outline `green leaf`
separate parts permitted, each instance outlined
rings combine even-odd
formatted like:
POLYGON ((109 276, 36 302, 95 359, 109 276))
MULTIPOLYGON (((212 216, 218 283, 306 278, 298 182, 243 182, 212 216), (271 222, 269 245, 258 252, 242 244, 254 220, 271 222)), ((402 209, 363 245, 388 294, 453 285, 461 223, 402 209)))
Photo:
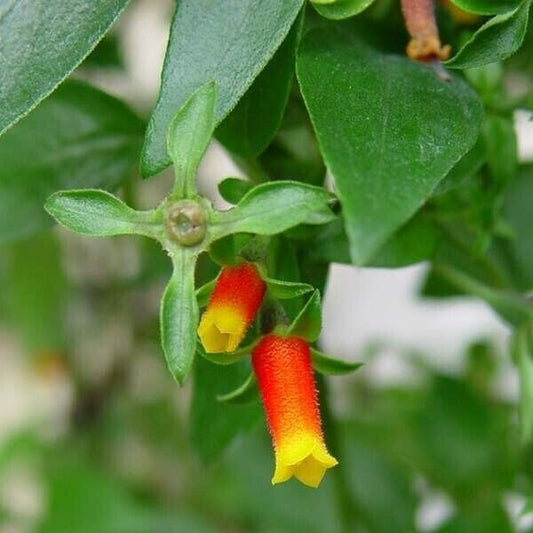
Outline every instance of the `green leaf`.
POLYGON ((522 0, 451 0, 458 7, 468 12, 483 15, 488 15, 508 12, 515 9, 519 5, 522 0))
POLYGON ((156 238, 163 232, 163 223, 161 215, 157 210, 145 211, 135 211, 110 193, 100 190, 85 189, 87 190, 60 191, 49 197, 45 204, 45 210, 61 224, 72 231, 85 235, 101 237, 105 236, 135 234, 156 238))
POLYGON ((431 194, 434 188, 450 169, 473 145, 477 137, 482 113, 476 94, 457 76, 447 83, 439 79, 431 68, 404 58, 381 53, 365 45, 342 25, 332 28, 326 27, 313 29, 304 37, 297 61, 297 74, 306 104, 311 116, 326 163, 333 177, 342 206, 352 261, 358 265, 367 262, 400 225, 406 222, 431 194))
POLYGON ((194 285, 194 271, 197 254, 185 249, 181 249, 174 253, 173 262, 174 269, 173 275, 163 295, 161 302, 161 340, 163 349, 169 369, 179 383, 183 384, 190 370, 196 350, 196 332, 198 324, 199 314, 194 285))
POLYGON ((268 278, 269 277, 263 277, 263 278, 271 295, 278 299, 290 299, 298 297, 313 291, 313 286, 307 283, 293 282, 268 278))
POLYGON ((518 368, 520 388, 520 420, 522 445, 531 444, 533 437, 533 338, 532 323, 528 323, 516 330, 512 340, 511 348, 514 361, 518 368))
POLYGON ((74 0, 67 2, 60 0, 14 0, 0 2, 0 39, 2 50, 0 57, 0 72, 5 73, 2 81, 0 115, 0 134, 24 116, 57 87, 92 50, 108 30, 127 4, 129 0, 93 0, 89 3, 85 0, 74 0))
POLYGON ((305 339, 309 342, 315 342, 318 338, 320 334, 322 326, 320 293, 316 289, 313 294, 290 326, 287 333, 288 335, 301 337, 305 339))
POLYGON ((375 0, 329 0, 327 1, 319 0, 312 1, 313 6, 318 12, 320 14, 326 18, 334 20, 344 19, 358 14, 368 8, 375 0))
POLYGON ((445 62, 446 67, 462 69, 477 67, 490 63, 503 60, 515 53, 520 47, 524 39, 527 29, 529 9, 530 4, 529 0, 523 0, 516 9, 493 17, 480 28, 474 34, 451 59, 445 62))
POLYGON ((94 188, 114 189, 129 175, 136 164, 143 134, 143 124, 126 106, 116 99, 81 82, 69 81, 62 85, 23 120, 0 138, 0 241, 12 240, 30 235, 51 225, 53 221, 45 212, 43 205, 49 195, 61 189, 94 188))
POLYGON ((193 448, 204 461, 212 460, 222 452, 239 433, 252 427, 261 416, 259 404, 235 405, 217 400, 217 396, 224 394, 233 387, 238 387, 249 376, 250 366, 248 362, 242 362, 238 364, 226 367, 215 366, 203 358, 198 358, 195 364, 193 395, 191 409, 191 435, 193 448))
POLYGON ((291 181, 278 181, 258 185, 243 197, 236 207, 225 211, 213 213, 211 232, 214 240, 233 233, 254 233, 262 235, 271 235, 282 232, 299 224, 322 224, 335 218, 328 206, 332 199, 332 195, 322 188, 291 181))
POLYGON ((287 35, 304 1, 302 0, 188 0, 180 0, 172 24, 168 47, 162 74, 162 83, 158 101, 151 117, 146 137, 141 167, 143 176, 150 176, 162 170, 171 163, 165 145, 167 127, 177 107, 181 106, 194 91, 210 80, 216 81, 217 90, 217 103, 214 122, 219 123, 235 106, 246 90, 272 57, 287 35))
POLYGON ((250 373, 248 377, 244 382, 244 383, 235 389, 228 393, 222 394, 217 396, 217 400, 220 402, 224 402, 232 404, 243 404, 258 400, 258 390, 256 380, 254 374, 250 373))
POLYGON ((283 42, 263 71, 259 74, 237 105, 219 126, 216 132, 216 137, 228 150, 245 158, 253 157, 264 151, 275 135, 281 123, 282 118, 288 99, 293 77, 296 49, 300 36, 303 17, 300 16, 283 42))
POLYGON ((176 113, 169 126, 167 136, 167 145, 168 153, 173 163, 176 180, 174 191, 181 197, 195 197, 195 179, 198 166, 208 146, 214 130, 214 116, 216 100, 216 87, 214 82, 210 81, 197 89, 176 113))
POLYGON ((313 348, 311 350, 311 357, 314 369, 318 372, 324 375, 346 375, 360 368, 364 364, 359 362, 349 362, 333 358, 313 348))
POLYGON ((65 313, 67 298, 67 280, 62 265, 62 251, 56 236, 51 232, 45 232, 26 240, 15 242, 1 252, 7 261, 7 278, 9 282, 4 284, 2 297, 6 310, 6 317, 20 337, 21 341, 37 356, 48 353, 60 355, 65 343, 65 313))
POLYGON ((222 197, 228 202, 235 205, 253 188, 253 183, 244 179, 229 177, 218 184, 218 190, 222 197))
POLYGON ((508 116, 503 116, 488 112, 485 116, 482 128, 482 135, 486 148, 486 158, 488 166, 495 181, 503 185, 510 183, 516 176, 518 165, 518 150, 513 118, 511 114, 508 116))

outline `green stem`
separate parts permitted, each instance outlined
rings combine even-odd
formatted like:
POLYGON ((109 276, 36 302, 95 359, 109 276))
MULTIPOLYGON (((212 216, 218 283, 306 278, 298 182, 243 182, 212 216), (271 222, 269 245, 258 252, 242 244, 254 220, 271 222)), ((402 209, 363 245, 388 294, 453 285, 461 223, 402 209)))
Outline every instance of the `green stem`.
POLYGON ((522 446, 531 445, 533 438, 533 343, 530 324, 526 324, 517 330, 513 338, 511 347, 513 358, 518 369, 520 388, 520 403, 519 407, 520 417, 520 431, 522 446))
POLYGON ((334 485, 334 491, 341 529, 343 533, 357 532, 362 530, 361 526, 364 521, 364 514, 362 510, 351 493, 346 475, 346 466, 342 460, 343 453, 340 438, 339 426, 332 413, 329 400, 330 395, 327 381, 322 375, 317 375, 316 378, 319 391, 321 411, 324 431, 326 436, 329 449, 334 456, 339 461, 339 465, 331 470, 331 474, 334 485))

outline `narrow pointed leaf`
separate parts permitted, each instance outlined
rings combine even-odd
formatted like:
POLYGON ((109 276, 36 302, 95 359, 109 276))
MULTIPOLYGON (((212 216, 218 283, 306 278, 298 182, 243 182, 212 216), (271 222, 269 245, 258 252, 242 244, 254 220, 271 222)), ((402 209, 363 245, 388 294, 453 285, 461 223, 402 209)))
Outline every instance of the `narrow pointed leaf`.
POLYGON ((268 290, 272 296, 278 299, 290 299, 298 297, 313 291, 313 286, 306 283, 285 281, 264 277, 263 279, 267 285, 268 290))
POLYGON ((198 352, 206 359, 211 362, 215 364, 224 366, 231 365, 249 357, 254 347, 254 344, 238 349, 237 351, 230 353, 207 353, 200 344, 198 347, 198 352))
POLYGON ((3 74, 0 90, 0 134, 24 116, 57 87, 91 51, 128 4, 128 0, 68 0, 13 0, 0 2, 0 70, 3 74))
POLYGON ((224 402, 232 404, 244 404, 258 399, 258 392, 257 383, 254 374, 250 372, 250 374, 244 383, 229 393, 218 395, 216 399, 220 402, 224 402))
POLYGON ((215 118, 217 124, 233 109, 246 90, 272 57, 287 35, 303 4, 302 0, 193 0, 179 0, 172 25, 162 76, 161 88, 158 101, 152 115, 147 133, 141 167, 144 176, 150 176, 164 169, 171 161, 167 153, 165 140, 168 126, 175 112, 195 90, 211 80, 216 82, 218 93, 215 118))
POLYGON ((163 295, 161 302, 160 318, 161 324, 161 340, 163 349, 169 369, 179 383, 183 384, 190 370, 196 350, 196 332, 198 324, 199 314, 194 285, 194 274, 196 255, 190 251, 181 249, 172 260, 174 268, 173 275, 163 295))
POLYGON ((311 349, 311 356, 314 370, 324 375, 346 375, 360 368, 364 364, 359 362, 349 362, 333 358, 315 349, 311 349))
POLYGON ((144 124, 136 115, 119 100, 79 81, 67 81, 28 115, 0 138, 0 241, 8 241, 28 236, 52 225, 53 221, 46 213, 43 206, 48 196, 59 190, 89 188, 114 190, 130 175, 137 164, 143 136, 144 124))
POLYGON ((305 339, 309 342, 315 342, 319 337, 322 326, 320 292, 316 290, 292 323, 288 331, 288 335, 301 337, 305 339))
POLYGON ((523 0, 521 4, 514 10, 495 16, 478 29, 475 33, 452 58, 445 63, 447 67, 460 69, 478 67, 486 64, 504 60, 516 52, 522 44, 527 30, 530 3, 529 0, 523 0))
POLYGON ((176 178, 175 191, 181 196, 189 197, 194 196, 196 171, 201 160, 208 146, 214 130, 214 115, 216 100, 216 87, 214 82, 208 82, 197 90, 193 94, 176 113, 169 126, 167 137, 167 145, 168 153, 173 163, 176 178))
POLYGON ((333 178, 342 206, 352 261, 357 264, 365 264, 398 228, 408 220, 432 194, 434 188, 453 166, 473 145, 478 137, 482 110, 477 96, 462 79, 453 76, 449 83, 439 79, 431 67, 397 56, 385 54, 370 47, 344 25, 312 29, 304 38, 299 50, 297 65, 298 80, 318 138, 322 153, 333 178))
POLYGON ((336 218, 328 207, 333 197, 325 189, 297 182, 283 181, 260 184, 244 196, 237 206, 226 211, 214 213, 212 219, 212 238, 217 239, 232 233, 254 233, 262 235, 271 235, 282 232, 299 224, 323 224, 336 218))
POLYGON ((72 231, 86 235, 99 237, 117 235, 137 234, 156 238, 163 230, 163 222, 160 215, 156 210, 148 211, 136 211, 132 209, 119 199, 106 191, 89 189, 83 190, 61 191, 52 195, 45 204, 45 210, 62 225, 72 231))

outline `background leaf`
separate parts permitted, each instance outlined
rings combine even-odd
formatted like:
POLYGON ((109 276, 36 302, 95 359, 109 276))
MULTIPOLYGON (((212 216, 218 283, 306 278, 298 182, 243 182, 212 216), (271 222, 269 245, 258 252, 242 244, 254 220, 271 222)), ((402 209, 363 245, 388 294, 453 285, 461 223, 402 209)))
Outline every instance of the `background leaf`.
POLYGON ((451 0, 456 6, 466 11, 482 15, 487 15, 507 12, 512 10, 517 7, 522 0, 451 0))
POLYGON ((51 215, 61 224, 72 231, 86 235, 95 236, 104 236, 138 234, 155 238, 162 229, 163 221, 156 211, 136 211, 132 209, 119 199, 111 194, 100 190, 77 190, 73 191, 63 191, 56 193, 49 198, 45 205, 47 212, 51 215))
POLYGON ((475 33, 452 58, 444 63, 447 67, 459 69, 477 67, 505 59, 515 53, 522 44, 527 30, 528 18, 530 4, 529 0, 524 0, 515 10, 495 16, 478 29, 475 33))
POLYGON ((220 122, 231 110, 283 41, 303 4, 303 0, 213 0, 180 0, 173 20, 168 48, 163 69, 160 95, 149 124, 143 153, 142 172, 144 176, 150 176, 162 170, 170 164, 165 142, 167 127, 175 111, 198 87, 211 80, 216 82, 218 93, 215 121, 220 122))
POLYGON ((254 184, 250 181, 239 178, 228 177, 218 184, 218 190, 222 197, 228 202, 235 205, 253 188, 254 184))
POLYGON ((136 163, 142 140, 143 123, 120 101, 81 82, 69 81, 60 87, 35 110, 0 139, 0 242, 25 237, 51 225, 53 221, 45 212, 43 205, 49 195, 59 190, 95 187, 106 189, 114 189, 130 174, 136 163))
POLYGON ((193 447, 201 458, 205 461, 212 460, 223 451, 238 433, 253 426, 261 416, 259 404, 255 405, 235 405, 217 400, 217 395, 225 395, 234 388, 241 386, 249 376, 250 366, 248 361, 237 363, 226 367, 218 366, 200 357, 195 362, 194 373, 194 385, 191 412, 191 435, 193 447))
POLYGON ((128 0, 72 0, 68 2, 61 0, 17 0, 1 2, 0 7, 0 39, 2 50, 0 57, 0 72, 4 73, 0 90, 0 134, 27 113, 53 90, 91 51, 127 5, 128 0))
POLYGON ((263 235, 271 235, 282 232, 289 228, 302 223, 313 224, 321 224, 335 218, 328 205, 332 197, 325 189, 296 182, 284 181, 277 181, 259 185, 244 196, 237 206, 226 211, 213 213, 211 231, 213 238, 217 239, 232 233, 255 233, 263 235))
POLYGON ((304 37, 297 63, 298 79, 328 167, 332 174, 342 204, 352 261, 359 265, 369 260, 390 235, 414 213, 431 194, 434 188, 461 156, 473 146, 478 134, 481 117, 481 107, 474 92, 458 77, 447 83, 439 80, 431 68, 397 56, 383 54, 366 46, 350 33, 342 28, 319 28, 311 31, 304 37))
POLYGON ((343 375, 351 373, 361 367, 364 363, 346 361, 333 358, 315 349, 311 349, 311 356, 314 370, 324 375, 343 375))
POLYGON ((163 349, 169 369, 179 383, 183 384, 190 370, 196 351, 196 333, 199 317, 199 313, 194 284, 194 272, 196 256, 192 251, 181 249, 176 252, 173 258, 174 271, 171 279, 164 293, 161 303, 161 340, 163 349))

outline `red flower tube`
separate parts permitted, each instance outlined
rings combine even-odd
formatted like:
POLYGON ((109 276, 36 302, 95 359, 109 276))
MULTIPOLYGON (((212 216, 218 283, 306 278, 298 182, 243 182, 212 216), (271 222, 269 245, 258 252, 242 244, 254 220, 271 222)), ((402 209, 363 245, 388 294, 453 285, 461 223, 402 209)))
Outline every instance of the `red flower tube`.
POLYGON ((238 347, 261 305, 266 287, 255 266, 250 263, 243 263, 234 267, 224 267, 217 281, 206 310, 202 316, 198 329, 198 334, 204 348, 208 353, 227 352, 233 352, 238 347))
POLYGON ((336 459, 330 455, 324 442, 309 347, 305 340, 295 337, 284 338, 271 334, 262 339, 252 352, 252 363, 259 387, 266 415, 267 423, 272 437, 275 453, 275 471, 271 483, 276 484, 289 480, 293 476, 306 485, 316 488, 320 483, 327 469, 338 464, 336 459))

